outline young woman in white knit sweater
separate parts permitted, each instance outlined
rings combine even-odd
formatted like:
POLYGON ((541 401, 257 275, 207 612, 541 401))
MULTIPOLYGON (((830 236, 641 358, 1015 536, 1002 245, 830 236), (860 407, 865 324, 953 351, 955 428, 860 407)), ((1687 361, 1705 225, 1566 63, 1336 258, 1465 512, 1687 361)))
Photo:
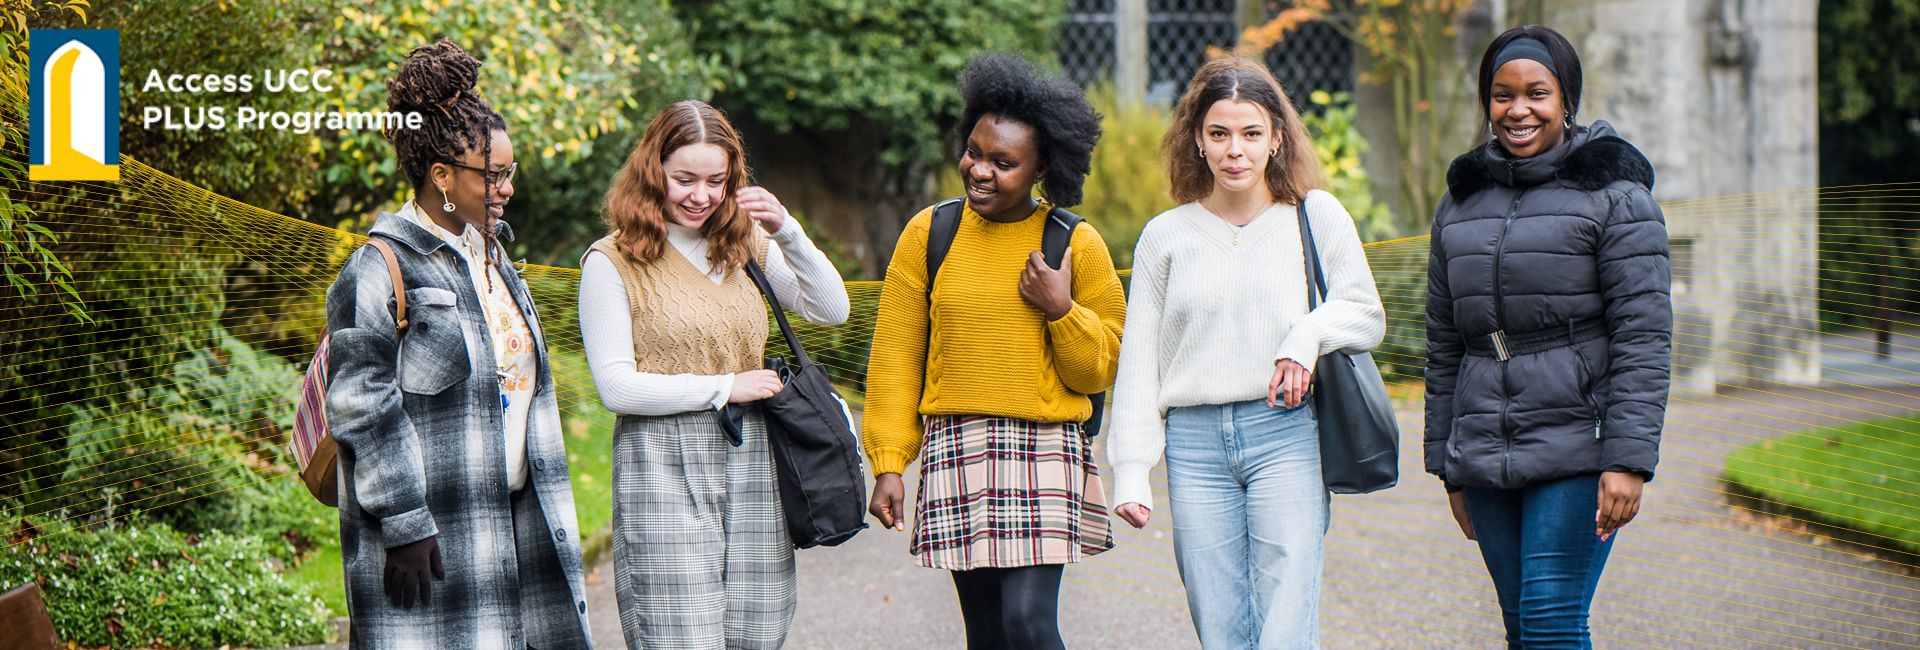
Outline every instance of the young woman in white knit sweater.
POLYGON ((655 117, 611 186, 606 203, 610 235, 594 243, 583 259, 579 312, 587 357, 604 406, 616 413, 614 535, 615 581, 623 631, 629 647, 780 648, 796 606, 794 559, 760 411, 748 407, 737 421, 728 405, 751 405, 782 390, 781 380, 761 362, 769 330, 765 302, 743 267, 757 261, 781 303, 811 322, 832 324, 845 321, 850 307, 841 277, 772 193, 748 184, 743 147, 733 127, 716 108, 691 99, 666 107, 655 117))
POLYGON ((1108 455, 1114 471, 1116 513, 1137 528, 1148 524, 1155 501, 1148 474, 1164 453, 1174 519, 1175 551, 1199 640, 1205 648, 1289 648, 1317 646, 1317 605, 1329 499, 1320 474, 1318 435, 1308 391, 1317 358, 1335 349, 1373 349, 1385 335, 1384 313, 1352 219, 1337 199, 1319 188, 1322 176, 1299 117, 1276 80, 1259 63, 1224 57, 1202 67, 1181 100, 1162 147, 1177 207, 1150 220, 1137 245, 1116 387, 1108 455), (1297 208, 1303 201, 1329 283, 1326 298, 1311 312, 1297 208))

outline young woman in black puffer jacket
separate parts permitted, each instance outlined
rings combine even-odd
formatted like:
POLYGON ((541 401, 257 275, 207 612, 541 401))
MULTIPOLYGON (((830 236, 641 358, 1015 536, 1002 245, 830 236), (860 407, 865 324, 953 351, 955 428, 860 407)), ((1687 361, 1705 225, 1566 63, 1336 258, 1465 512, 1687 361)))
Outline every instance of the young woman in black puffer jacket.
POLYGON ((1637 514, 1643 484, 1654 476, 1670 378, 1671 315, 1668 241, 1662 213, 1652 197, 1653 171, 1645 157, 1604 122, 1576 124, 1582 76, 1577 55, 1563 36, 1545 27, 1527 26, 1508 31, 1492 42, 1479 67, 1479 94, 1493 137, 1454 161, 1447 176, 1450 188, 1434 219, 1429 267, 1425 466, 1446 482, 1455 518, 1468 538, 1477 540, 1498 593, 1511 648, 1591 647, 1587 618, 1590 604, 1616 532, 1637 514))

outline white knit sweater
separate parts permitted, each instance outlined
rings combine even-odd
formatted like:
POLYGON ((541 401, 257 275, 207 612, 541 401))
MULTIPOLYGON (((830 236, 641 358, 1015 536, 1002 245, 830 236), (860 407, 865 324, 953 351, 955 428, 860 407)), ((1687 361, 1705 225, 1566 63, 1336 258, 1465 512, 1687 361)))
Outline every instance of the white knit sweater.
MULTIPOLYGON (((604 406, 616 414, 663 415, 720 407, 725 404, 733 387, 733 375, 660 374, 637 371, 634 360, 631 315, 625 284, 611 261, 597 251, 588 253, 582 261, 579 314, 586 356, 604 406)), ((829 259, 807 237, 797 220, 789 216, 780 229, 770 235, 773 245, 766 256, 765 273, 783 307, 814 323, 835 324, 845 322, 851 309, 843 281, 829 259)), ((698 232, 669 222, 668 239, 674 254, 682 255, 717 284, 725 280, 726 269, 712 269, 706 241, 698 232)))
POLYGON ((1336 350, 1370 350, 1379 344, 1385 333, 1384 312, 1352 218, 1337 198, 1316 189, 1305 198, 1330 295, 1308 314, 1307 279, 1295 205, 1276 205, 1238 229, 1194 202, 1163 212, 1148 223, 1137 244, 1107 448, 1115 479, 1113 503, 1154 504, 1147 474, 1161 460, 1165 446, 1164 416, 1169 408, 1265 399, 1276 362, 1290 358, 1312 371, 1320 355, 1336 350))

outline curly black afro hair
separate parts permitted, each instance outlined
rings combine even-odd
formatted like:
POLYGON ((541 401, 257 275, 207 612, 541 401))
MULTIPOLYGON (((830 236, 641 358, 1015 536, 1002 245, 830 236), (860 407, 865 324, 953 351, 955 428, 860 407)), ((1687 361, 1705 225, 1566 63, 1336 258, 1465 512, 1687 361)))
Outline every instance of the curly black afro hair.
POLYGON ((990 53, 974 56, 959 76, 959 91, 965 107, 956 133, 962 146, 983 115, 991 114, 1026 124, 1035 131, 1042 172, 1041 192, 1048 201, 1063 208, 1080 204, 1085 180, 1091 169, 1092 152, 1101 134, 1101 115, 1092 107, 1081 88, 1069 79, 1041 74, 1026 58, 1010 53, 990 53))

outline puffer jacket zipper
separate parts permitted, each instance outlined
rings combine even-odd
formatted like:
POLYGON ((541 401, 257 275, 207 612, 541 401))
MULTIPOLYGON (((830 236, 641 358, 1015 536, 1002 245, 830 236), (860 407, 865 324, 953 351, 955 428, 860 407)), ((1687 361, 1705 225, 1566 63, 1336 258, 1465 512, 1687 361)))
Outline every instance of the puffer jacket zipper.
POLYGON ((1584 384, 1584 397, 1587 404, 1593 413, 1593 422, 1592 433, 1595 440, 1600 438, 1601 428, 1604 414, 1594 391, 1595 384, 1598 380, 1598 369, 1586 355, 1578 353, 1576 348, 1577 353, 1586 372, 1586 380, 1584 384))
MULTIPOLYGON (((1502 269, 1505 244, 1525 190, 1517 187, 1504 220, 1494 259, 1493 272, 1493 291, 1496 331, 1503 335, 1505 331, 1504 312, 1504 297, 1502 281, 1502 269)), ((1502 377, 1500 430, 1503 447, 1501 462, 1501 483, 1503 487, 1510 485, 1510 464, 1513 441, 1508 425, 1511 396, 1509 365, 1503 360, 1500 364, 1502 377)))

